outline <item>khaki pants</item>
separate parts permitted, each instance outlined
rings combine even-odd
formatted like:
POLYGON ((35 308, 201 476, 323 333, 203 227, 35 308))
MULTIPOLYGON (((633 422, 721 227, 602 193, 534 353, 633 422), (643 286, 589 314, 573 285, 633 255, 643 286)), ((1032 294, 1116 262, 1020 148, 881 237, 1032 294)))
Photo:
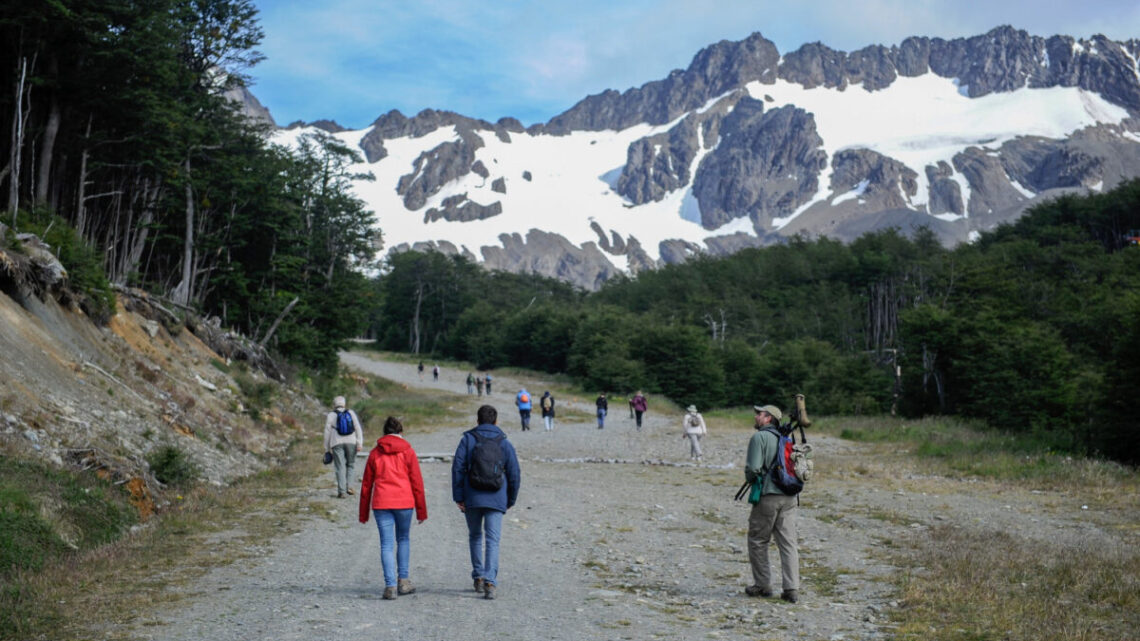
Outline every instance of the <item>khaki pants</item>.
POLYGON ((769 543, 774 537, 780 555, 782 574, 782 590, 799 590, 798 550, 795 524, 796 506, 796 497, 779 494, 764 494, 758 504, 753 505, 749 518, 748 542, 748 551, 754 584, 763 588, 771 589, 771 580, 768 556, 769 543))

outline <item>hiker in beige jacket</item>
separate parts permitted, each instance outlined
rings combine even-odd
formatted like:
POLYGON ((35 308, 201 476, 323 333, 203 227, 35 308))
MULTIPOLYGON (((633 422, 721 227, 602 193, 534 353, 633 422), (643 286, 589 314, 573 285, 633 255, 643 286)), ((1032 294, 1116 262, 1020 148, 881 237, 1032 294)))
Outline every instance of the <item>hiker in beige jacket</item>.
POLYGON ((683 431, 682 438, 688 438, 690 442, 690 453, 691 459, 698 461, 702 460, 702 453, 700 445, 700 440, 703 435, 707 433, 707 428, 703 418, 694 405, 688 406, 682 423, 683 431))
POLYGON ((353 494, 353 471, 357 451, 363 447, 363 426, 355 412, 346 407, 346 400, 342 395, 334 398, 335 410, 327 413, 324 431, 324 451, 332 453, 337 487, 337 498, 345 498, 346 494, 353 494), (347 414, 346 419, 350 420, 352 431, 344 435, 337 429, 341 414, 347 414))

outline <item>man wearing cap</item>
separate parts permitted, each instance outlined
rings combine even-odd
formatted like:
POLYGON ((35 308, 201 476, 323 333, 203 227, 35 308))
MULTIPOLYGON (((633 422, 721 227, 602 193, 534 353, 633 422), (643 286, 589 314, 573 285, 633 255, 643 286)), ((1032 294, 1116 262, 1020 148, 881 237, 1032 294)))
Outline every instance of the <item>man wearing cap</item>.
POLYGON ((781 599, 793 603, 797 602, 799 583, 798 554, 795 521, 797 498, 782 493, 769 478, 769 472, 775 464, 778 451, 778 423, 782 416, 781 410, 773 405, 754 406, 756 433, 752 436, 748 446, 745 471, 746 482, 760 485, 759 491, 751 494, 749 500, 753 505, 749 516, 747 542, 753 582, 745 591, 748 596, 768 597, 772 595, 768 557, 769 543, 774 536, 781 559, 782 588, 781 599))
POLYGON ((362 425, 354 411, 346 407, 346 398, 338 395, 334 400, 334 411, 327 413, 324 432, 324 450, 333 454, 334 471, 337 487, 337 498, 345 498, 346 494, 353 494, 353 470, 357 451, 363 446, 362 425), (342 414, 346 414, 352 431, 346 434, 337 428, 342 414))

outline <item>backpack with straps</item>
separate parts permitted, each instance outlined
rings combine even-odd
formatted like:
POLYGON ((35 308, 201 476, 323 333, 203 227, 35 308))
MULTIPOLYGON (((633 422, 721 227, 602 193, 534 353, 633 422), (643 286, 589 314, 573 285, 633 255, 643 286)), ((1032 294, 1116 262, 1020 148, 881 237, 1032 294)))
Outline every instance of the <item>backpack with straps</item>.
POLYGON ((336 428, 338 434, 342 436, 352 435, 356 429, 350 412, 346 409, 345 411, 337 411, 336 428))
POLYGON ((773 427, 768 427, 764 429, 778 437, 778 444, 775 458, 768 472, 772 481, 779 490, 786 495, 793 496, 797 495, 803 490, 805 480, 797 471, 797 463, 804 465, 805 469, 802 473, 809 477, 811 472, 808 468, 806 454, 801 446, 797 445, 791 430, 785 431, 779 430, 773 427))
POLYGON ((497 491, 502 487, 505 475, 505 454, 501 443, 505 438, 505 434, 493 438, 481 436, 475 429, 468 432, 474 437, 475 443, 471 450, 467 468, 468 481, 472 488, 487 491, 497 491))
POLYGON ((542 409, 548 411, 552 409, 553 403, 553 398, 549 395, 543 397, 541 403, 542 409))

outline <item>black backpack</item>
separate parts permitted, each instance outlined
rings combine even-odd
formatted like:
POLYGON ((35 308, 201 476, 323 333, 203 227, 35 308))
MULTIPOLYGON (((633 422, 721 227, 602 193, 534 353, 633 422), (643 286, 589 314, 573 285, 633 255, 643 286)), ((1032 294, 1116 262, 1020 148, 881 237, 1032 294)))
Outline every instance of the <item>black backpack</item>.
POLYGON ((468 481, 472 488, 487 491, 498 491, 503 485, 505 470, 505 461, 506 457, 501 443, 506 437, 502 435, 492 438, 482 436, 475 430, 468 431, 475 438, 475 443, 471 450, 467 467, 468 481))
POLYGON ((349 410, 342 411, 337 411, 336 429, 338 434, 342 436, 345 436, 353 434, 355 430, 354 422, 349 410))

